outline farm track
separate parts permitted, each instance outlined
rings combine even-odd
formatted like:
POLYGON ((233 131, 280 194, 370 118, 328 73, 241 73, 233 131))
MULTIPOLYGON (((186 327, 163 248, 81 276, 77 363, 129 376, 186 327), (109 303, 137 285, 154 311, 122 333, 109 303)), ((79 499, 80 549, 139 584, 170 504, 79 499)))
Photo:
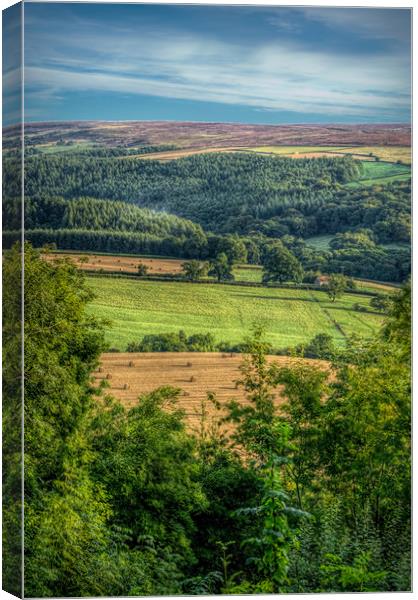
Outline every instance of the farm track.
MULTIPOLYGON (((148 393, 162 386, 170 386, 181 389, 177 407, 184 410, 189 427, 196 428, 200 423, 202 403, 207 398, 207 392, 213 392, 221 403, 234 399, 246 403, 245 396, 241 387, 236 387, 236 381, 241 378, 239 368, 243 360, 243 355, 228 353, 200 353, 188 352, 184 353, 169 352, 165 353, 106 353, 102 355, 99 369, 94 372, 93 376, 96 383, 106 379, 109 386, 107 392, 122 402, 125 407, 132 407, 136 405, 141 394, 148 393)), ((330 365, 325 361, 279 356, 269 356, 267 361, 277 363, 281 366, 288 366, 302 360, 306 363, 318 366, 325 369, 330 365)), ((216 419, 225 414, 223 410, 217 411, 208 401, 206 407, 210 419, 216 419)), ((280 386, 275 395, 275 401, 278 407, 283 401, 280 386)))

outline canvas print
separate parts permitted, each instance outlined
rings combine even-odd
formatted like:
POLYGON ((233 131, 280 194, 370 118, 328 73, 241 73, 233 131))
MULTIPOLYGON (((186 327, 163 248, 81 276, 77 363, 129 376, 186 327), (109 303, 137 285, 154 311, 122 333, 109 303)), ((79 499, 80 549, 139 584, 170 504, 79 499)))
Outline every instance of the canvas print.
POLYGON ((323 7, 32 2, 16 4, 3 12, 3 589, 19 597, 68 597, 385 592, 411 590, 411 384, 411 8, 323 7))

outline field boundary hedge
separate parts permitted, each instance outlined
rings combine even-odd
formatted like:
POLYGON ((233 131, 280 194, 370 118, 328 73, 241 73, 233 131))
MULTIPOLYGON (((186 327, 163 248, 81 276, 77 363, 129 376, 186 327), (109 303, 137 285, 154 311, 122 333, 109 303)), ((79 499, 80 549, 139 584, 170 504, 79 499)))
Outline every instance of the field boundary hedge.
MULTIPOLYGON (((120 272, 108 271, 101 273, 96 270, 83 269, 84 273, 91 277, 95 277, 122 278, 140 281, 173 282, 188 284, 224 285, 246 287, 268 288, 279 289, 295 289, 321 291, 325 293, 327 291, 324 287, 313 284, 293 284, 289 283, 264 285, 258 282, 234 281, 222 281, 202 279, 195 281, 188 280, 184 278, 176 277, 169 275, 163 275, 155 276, 151 275, 141 276, 120 272)), ((351 289, 347 288, 344 292, 356 295, 374 297, 379 295, 379 291, 373 292, 366 290, 351 289)))

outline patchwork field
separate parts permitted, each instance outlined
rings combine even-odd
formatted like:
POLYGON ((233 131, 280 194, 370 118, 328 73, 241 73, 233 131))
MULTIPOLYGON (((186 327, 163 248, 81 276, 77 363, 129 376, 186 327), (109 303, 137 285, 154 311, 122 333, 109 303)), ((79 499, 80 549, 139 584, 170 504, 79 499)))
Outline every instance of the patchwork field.
POLYGON ((374 161, 378 160, 393 163, 400 161, 405 165, 411 165, 411 146, 310 146, 306 146, 262 146, 249 148, 249 150, 260 153, 281 155, 296 158, 309 158, 329 156, 338 156, 342 154, 349 154, 355 158, 364 161, 374 161))
POLYGON ((154 160, 165 161, 177 159, 199 154, 214 153, 246 152, 295 158, 311 158, 338 157, 349 153, 353 158, 366 162, 371 162, 384 161, 390 163, 396 163, 399 161, 404 165, 411 165, 411 148, 406 146, 393 147, 381 146, 313 146, 267 146, 247 147, 243 146, 229 147, 208 147, 180 149, 118 157, 122 160, 138 159, 143 160, 154 160))
MULTIPOLYGON (((93 254, 81 252, 66 252, 62 251, 43 254, 44 259, 50 261, 66 258, 72 260, 79 269, 90 271, 116 272, 136 274, 139 264, 145 264, 149 269, 149 275, 182 275, 181 265, 185 260, 152 256, 125 255, 121 254, 115 255, 100 253, 93 254)), ((239 264, 234 267, 234 274, 236 282, 262 283, 262 267, 258 265, 239 264)), ((357 289, 368 291, 378 291, 393 292, 397 287, 390 284, 356 279, 357 289)), ((329 241, 334 237, 331 235, 310 237, 306 241, 308 245, 321 250, 327 250, 329 246, 329 241)), ((389 244, 384 247, 402 248, 406 246, 401 244, 389 244)))
MULTIPOLYGON (((184 410, 190 426, 198 428, 202 412, 202 402, 206 400, 207 392, 214 392, 218 400, 223 403, 233 398, 241 401, 245 400, 242 388, 236 386, 236 381, 241 378, 239 367, 244 359, 241 354, 203 353, 106 353, 102 355, 100 368, 93 373, 96 382, 105 379, 108 384, 108 393, 121 401, 126 407, 135 406, 139 395, 149 392, 161 386, 170 386, 181 389, 178 406, 184 410)), ((290 365, 302 360, 289 357, 269 356, 269 362, 275 362, 282 366, 290 365)), ((205 406, 209 414, 209 418, 218 418, 224 412, 216 410, 210 401, 205 406)), ((325 361, 302 359, 306 363, 318 365, 326 369, 329 364, 325 361)), ((275 399, 278 405, 281 400, 279 388, 275 399)))
MULTIPOLYGON (((73 261, 79 269, 89 271, 106 272, 137 273, 139 264, 147 266, 151 275, 179 275, 183 272, 181 266, 186 259, 175 259, 159 257, 125 255, 121 254, 115 255, 97 253, 97 254, 78 252, 50 252, 43 255, 46 260, 51 261, 58 259, 67 258, 73 261)), ((261 282, 262 278, 262 267, 255 265, 236 265, 234 268, 234 274, 237 281, 250 282, 261 282)))
POLYGON ((376 331, 382 322, 382 316, 373 313, 352 311, 352 307, 355 303, 365 307, 369 306, 370 298, 366 296, 347 294, 332 304, 325 292, 301 290, 204 284, 195 284, 176 282, 164 282, 88 277, 89 283, 96 296, 90 307, 91 314, 111 320, 112 324, 107 333, 107 339, 111 347, 124 350, 129 342, 137 341, 147 334, 178 332, 182 328, 187 335, 198 333, 211 333, 217 342, 224 341, 235 344, 242 342, 255 322, 265 326, 267 340, 277 349, 307 342, 318 333, 327 333, 332 336, 337 344, 342 345, 346 336, 355 333, 367 336, 376 331))

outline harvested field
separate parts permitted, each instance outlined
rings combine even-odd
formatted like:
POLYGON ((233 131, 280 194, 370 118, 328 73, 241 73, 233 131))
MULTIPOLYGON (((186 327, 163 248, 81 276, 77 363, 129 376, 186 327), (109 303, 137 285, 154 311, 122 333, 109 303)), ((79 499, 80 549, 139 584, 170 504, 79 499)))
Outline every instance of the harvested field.
MULTIPOLYGON (((240 377, 239 367, 242 363, 244 357, 240 354, 220 353, 106 353, 102 355, 100 369, 94 373, 95 381, 107 379, 109 385, 108 393, 118 399, 127 407, 135 406, 139 395, 150 392, 159 387, 169 385, 181 389, 178 406, 185 411, 189 425, 194 428, 199 425, 203 402, 208 391, 215 393, 218 400, 222 403, 234 398, 241 401, 246 400, 242 388, 236 387, 235 383, 240 377)), ((294 364, 300 360, 326 369, 329 364, 325 361, 278 356, 269 356, 268 360, 284 366, 294 364)), ((216 410, 211 403, 207 402, 206 407, 211 418, 218 418, 223 412, 216 410)), ((277 405, 281 402, 280 389, 278 389, 276 397, 277 405)))
MULTIPOLYGON (((327 152, 322 151, 318 152, 308 152, 289 155, 293 158, 341 158, 343 155, 348 154, 347 152, 327 152)), ((353 153, 349 153, 354 159, 358 160, 367 161, 375 161, 376 158, 365 155, 353 153)))
POLYGON ((372 155, 383 161, 390 162, 394 162, 401 161, 403 164, 410 165, 412 157, 411 152, 411 146, 365 146, 363 147, 357 147, 347 148, 343 151, 348 153, 355 152, 361 153, 364 155, 372 155))
POLYGON ((46 260, 52 260, 65 258, 69 258, 75 263, 78 268, 85 270, 93 271, 115 272, 119 271, 123 273, 137 273, 138 265, 143 264, 149 268, 149 273, 157 275, 181 273, 181 266, 184 260, 178 259, 151 258, 145 257, 133 257, 118 255, 88 254, 67 253, 49 253, 43 255, 46 260))

